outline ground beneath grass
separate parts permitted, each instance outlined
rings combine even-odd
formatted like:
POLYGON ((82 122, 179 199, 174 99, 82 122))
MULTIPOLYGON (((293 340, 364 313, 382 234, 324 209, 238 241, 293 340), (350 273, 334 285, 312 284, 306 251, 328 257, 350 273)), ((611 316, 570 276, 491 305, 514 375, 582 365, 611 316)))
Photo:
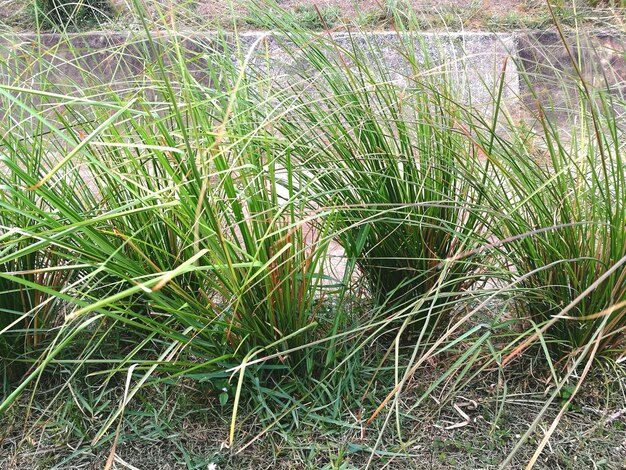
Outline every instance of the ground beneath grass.
MULTIPOLYGON (((504 382, 497 374, 483 375, 446 399, 444 385, 418 407, 414 402, 426 385, 416 378, 432 380, 437 372, 430 368, 419 371, 400 402, 399 429, 394 415, 386 429, 381 433, 384 416, 365 427, 356 410, 347 410, 341 424, 300 414, 302 421, 274 422, 269 411, 243 404, 235 445, 227 447, 231 408, 204 391, 200 385, 187 381, 147 388, 131 403, 120 431, 112 469, 208 469, 212 463, 218 469, 349 469, 360 468, 417 469, 456 469, 461 470, 497 468, 518 443, 544 405, 551 388, 541 373, 520 369, 504 382)), ((115 426, 95 447, 91 442, 107 412, 87 409, 80 399, 84 391, 77 388, 47 408, 46 397, 59 391, 52 386, 45 394, 41 389, 32 399, 28 394, 2 418, 0 430, 0 468, 8 470, 61 468, 66 469, 103 468, 114 446, 115 426)), ((541 455, 536 468, 557 469, 623 469, 626 462, 626 374, 620 369, 591 377, 564 416, 550 442, 541 455)), ((566 398, 566 394, 550 407, 509 468, 524 468, 566 398)), ((119 399, 112 391, 105 403, 114 407, 119 399)))

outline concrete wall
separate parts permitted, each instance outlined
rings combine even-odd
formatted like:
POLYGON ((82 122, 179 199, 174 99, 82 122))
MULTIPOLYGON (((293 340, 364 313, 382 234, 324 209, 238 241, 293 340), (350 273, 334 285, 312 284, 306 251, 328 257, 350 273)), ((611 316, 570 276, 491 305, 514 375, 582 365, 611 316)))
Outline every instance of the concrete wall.
MULTIPOLYGON (((380 74, 400 86, 410 85, 412 80, 422 74, 448 74, 461 96, 488 111, 501 79, 504 79, 503 97, 513 108, 536 107, 538 102, 564 107, 577 96, 576 78, 578 73, 572 62, 578 63, 580 72, 590 87, 607 85, 619 96, 625 91, 626 67, 623 38, 612 34, 593 32, 581 36, 568 38, 571 48, 565 48, 559 35, 553 32, 496 34, 486 33, 427 33, 411 36, 388 31, 356 34, 336 33, 332 35, 334 45, 327 50, 337 63, 350 67, 350 54, 356 52, 376 66, 383 64, 380 74), (405 50, 414 50, 409 59, 405 50)), ((167 63, 168 52, 178 43, 192 74, 200 83, 208 84, 215 79, 208 70, 207 61, 212 54, 223 55, 226 50, 231 50, 233 67, 238 67, 254 45, 248 66, 252 74, 267 70, 273 78, 287 84, 295 77, 300 80, 315 79, 316 71, 307 69, 296 48, 285 46, 286 38, 270 33, 245 33, 237 38, 212 34, 190 34, 177 42, 163 33, 154 33, 152 42, 142 33, 87 33, 64 38, 56 34, 0 36, 0 83, 24 86, 39 83, 44 76, 61 92, 74 93, 78 90, 87 90, 91 93, 100 86, 131 92, 138 82, 145 84, 153 79, 157 56, 164 58, 166 67, 176 76, 175 66, 167 63)))
POLYGON ((577 36, 569 35, 565 36, 566 48, 563 38, 555 31, 543 31, 518 35, 516 54, 520 69, 524 72, 519 78, 522 95, 522 105, 534 110, 540 103, 561 119, 568 118, 568 110, 576 109, 579 104, 581 78, 591 94, 598 89, 609 89, 618 101, 623 98, 626 90, 626 37, 601 31, 591 31, 582 33, 577 36))

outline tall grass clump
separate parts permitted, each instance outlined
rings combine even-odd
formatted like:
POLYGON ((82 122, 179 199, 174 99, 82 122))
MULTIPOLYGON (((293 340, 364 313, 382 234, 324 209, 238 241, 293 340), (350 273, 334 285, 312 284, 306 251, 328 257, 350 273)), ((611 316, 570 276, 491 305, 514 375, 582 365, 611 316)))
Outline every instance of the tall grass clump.
MULTIPOLYGON (((534 117, 535 127, 511 127, 507 139, 497 135, 491 156, 498 170, 490 180, 496 184, 488 193, 493 208, 502 212, 499 222, 490 226, 490 231, 502 242, 503 256, 513 276, 520 280, 517 306, 521 316, 529 321, 531 338, 542 343, 550 362, 571 360, 590 345, 597 344, 597 353, 615 357, 624 355, 624 328, 626 324, 626 273, 622 265, 626 262, 626 212, 625 173, 623 163, 623 130, 620 123, 623 104, 603 85, 592 88, 572 58, 573 72, 568 78, 576 85, 563 92, 571 97, 574 89, 573 108, 555 110, 535 95, 536 110, 525 110, 534 117), (575 122, 571 129, 565 127, 565 122, 575 122)), ((485 137, 493 142, 496 131, 491 127, 485 137)), ((533 94, 531 75, 524 75, 533 94)))
MULTIPOLYGON (((61 324, 66 305, 58 293, 77 280, 82 268, 73 265, 71 251, 80 245, 79 238, 70 239, 72 219, 76 214, 71 208, 76 207, 83 209, 94 200, 89 189, 81 179, 61 178, 53 191, 46 190, 38 191, 28 190, 55 164, 53 146, 46 153, 45 148, 49 145, 41 124, 29 122, 22 109, 3 99, 6 112, 1 128, 0 149, 0 303, 0 353, 3 367, 5 391, 32 365, 49 344, 55 328, 61 324), (64 224, 68 232, 59 236, 64 224), (59 205, 66 210, 65 214, 59 214, 59 205)), ((24 107, 32 105, 29 99, 24 96, 24 107)), ((4 99, 6 91, 2 89, 4 99)))
MULTIPOLYGON (((316 362, 304 346, 321 338, 318 325, 327 333, 335 322, 323 305, 336 288, 322 269, 331 238, 332 216, 311 229, 303 188, 298 186, 283 145, 265 130, 271 126, 270 102, 256 91, 264 87, 263 79, 249 77, 249 57, 229 55, 237 47, 218 35, 212 44, 218 53, 207 56, 208 83, 201 84, 188 69, 177 37, 170 42, 148 38, 143 52, 157 58, 153 74, 142 77, 148 85, 132 88, 133 97, 99 84, 82 86, 82 99, 60 93, 45 81, 31 89, 11 85, 0 88, 9 119, 2 122, 2 156, 9 170, 2 173, 2 255, 0 259, 3 312, 3 350, 9 365, 19 353, 12 344, 39 337, 40 330, 54 326, 49 344, 32 357, 34 367, 0 406, 5 410, 27 386, 48 369, 67 360, 65 350, 83 345, 75 371, 88 367, 94 354, 112 376, 129 370, 130 364, 141 364, 138 388, 163 366, 163 373, 175 376, 189 374, 207 381, 229 379, 226 370, 263 353, 264 360, 284 370, 299 370, 305 358, 309 373, 316 362), (16 122, 23 135, 12 129, 16 122)), ((41 66, 54 70, 58 66, 40 57, 41 66)))
MULTIPOLYGON (((366 386, 359 374, 380 351, 366 347, 370 338, 409 329, 429 335, 437 325, 445 328, 460 299, 474 295, 472 288, 486 264, 481 256, 460 256, 483 243, 484 214, 476 186, 481 171, 462 132, 455 129, 455 101, 431 83, 414 81, 404 91, 360 61, 357 71, 332 67, 322 56, 336 46, 312 44, 304 50, 310 66, 322 72, 320 81, 300 81, 291 90, 271 81, 262 64, 264 40, 243 48, 237 38, 219 35, 199 45, 205 54, 190 60, 180 37, 156 38, 148 33, 130 49, 155 62, 128 86, 93 83, 95 73, 81 76, 79 98, 48 83, 3 85, 4 108, 22 115, 2 122, 3 149, 17 176, 5 181, 10 193, 23 199, 2 199, 11 218, 2 224, 29 230, 9 233, 12 252, 3 251, 2 287, 8 294, 26 291, 50 299, 47 342, 29 357, 27 372, 0 404, 1 412, 11 406, 23 391, 42 383, 45 373, 62 368, 73 378, 82 373, 104 390, 127 378, 127 389, 119 406, 111 409, 94 441, 98 441, 124 413, 125 406, 147 385, 186 376, 209 384, 222 396, 225 382, 235 410, 248 398, 272 426, 291 416, 309 416, 311 407, 317 407, 313 419, 338 419, 359 406, 366 386), (350 312, 353 265, 363 273, 376 309, 350 312), (326 258, 331 241, 338 241, 348 254, 347 273, 338 280, 327 268, 326 258), (47 258, 24 267, 13 266, 30 237, 37 240, 31 251, 47 258), (40 154, 45 162, 35 171, 20 171, 40 154), (41 206, 29 209, 24 198, 34 198, 41 206), (28 278, 36 269, 44 269, 47 277, 28 278), (11 131, 19 125, 24 135, 11 131)), ((40 56, 36 67, 56 77, 63 65, 40 56)), ((392 373, 372 365, 369 377, 385 376, 380 387, 393 387, 392 373)), ((34 305, 29 303, 5 309, 31 315, 34 305)), ((39 325, 19 323, 19 332, 31 336, 39 325)), ((364 60, 352 48, 341 48, 353 60, 364 60)))
POLYGON ((297 92, 297 102, 280 123, 280 131, 290 141, 301 168, 301 176, 315 188, 314 202, 317 207, 332 208, 336 218, 336 237, 363 278, 379 313, 401 321, 386 327, 390 331, 406 322, 413 331, 428 331, 447 322, 445 317, 472 288, 486 269, 486 258, 476 255, 460 256, 484 244, 485 222, 489 216, 482 205, 480 185, 484 170, 467 138, 456 124, 461 115, 460 96, 455 96, 450 78, 442 76, 419 76, 421 45, 402 43, 403 37, 399 34, 400 45, 412 70, 404 84, 395 83, 382 59, 372 65, 372 57, 381 57, 381 46, 365 38, 336 40, 332 38, 308 38, 283 25, 283 30, 299 48, 294 55, 304 69, 318 74, 297 92))
MULTIPOLYGON (((59 317, 59 311, 62 307, 54 297, 45 292, 45 289, 57 289, 66 281, 69 273, 53 269, 60 264, 59 256, 50 247, 37 250, 28 249, 36 243, 36 238, 30 236, 30 230, 34 223, 29 217, 6 207, 17 202, 10 196, 6 198, 0 197, 0 226, 2 230, 0 237, 1 248, 0 257, 8 259, 0 264, 1 272, 12 276, 20 276, 23 280, 42 287, 42 289, 23 285, 10 278, 0 277, 0 358, 5 391, 15 382, 28 367, 28 356, 31 361, 36 357, 36 351, 40 353, 51 328, 55 326, 59 317), (15 253, 17 256, 7 256, 15 253)), ((10 186, 0 183, 6 192, 10 186)), ((27 210, 32 208, 22 207, 27 210)))
MULTIPOLYGON (((604 82, 593 88, 581 71, 580 63, 573 58, 571 43, 567 42, 559 29, 573 69, 560 84, 569 98, 564 109, 550 106, 533 86, 533 76, 520 67, 535 106, 525 110, 525 116, 534 126, 518 125, 509 120, 504 135, 485 122, 486 133, 478 138, 477 144, 492 150, 487 155, 496 170, 489 180, 494 185, 486 193, 489 204, 501 214, 490 228, 501 251, 503 265, 510 271, 514 312, 526 325, 524 333, 505 350, 500 351, 502 366, 508 366, 514 359, 531 357, 530 349, 544 359, 540 362, 544 373, 551 375, 554 388, 529 427, 501 464, 503 469, 511 464, 549 414, 550 408, 561 399, 560 410, 534 451, 526 468, 533 468, 584 384, 606 370, 607 363, 620 375, 619 363, 625 354, 626 298, 626 215, 624 204, 623 130, 620 124, 624 104, 604 82)), ((589 54, 578 37, 578 58, 589 54)), ((481 135, 477 125, 475 135, 481 135)))

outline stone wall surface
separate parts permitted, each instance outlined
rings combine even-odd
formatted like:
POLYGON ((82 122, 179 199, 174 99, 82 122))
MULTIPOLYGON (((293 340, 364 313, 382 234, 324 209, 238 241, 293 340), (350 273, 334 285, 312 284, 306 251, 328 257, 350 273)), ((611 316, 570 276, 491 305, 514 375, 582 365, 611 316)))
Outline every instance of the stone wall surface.
POLYGON ((519 34, 516 53, 521 74, 519 80, 522 93, 522 105, 534 110, 540 104, 564 120, 568 110, 576 109, 580 100, 580 84, 584 81, 588 91, 593 94, 596 89, 608 89, 618 100, 623 98, 626 91, 626 37, 601 31, 580 33, 563 37, 555 31, 542 31, 525 34, 519 34))
MULTIPOLYGON (((329 63, 350 68, 354 53, 372 64, 382 78, 401 86, 410 86, 411 81, 425 74, 446 75, 463 98, 487 110, 503 78, 502 98, 515 108, 536 107, 537 103, 552 104, 558 109, 578 96, 578 68, 589 87, 607 86, 620 96, 625 91, 626 67, 623 38, 614 34, 594 32, 567 38, 569 49, 564 46, 561 37, 555 32, 495 34, 489 33, 428 33, 411 35, 390 32, 357 33, 336 33, 329 36, 311 36, 311 41, 332 37, 332 47, 328 47, 329 63), (409 59, 405 50, 414 50, 409 59)), ((209 84, 216 79, 207 66, 212 54, 222 55, 229 51, 233 67, 240 67, 246 58, 250 73, 267 72, 272 77, 287 84, 293 80, 314 80, 319 71, 311 69, 285 37, 271 33, 244 33, 238 37, 213 34, 189 34, 176 40, 161 31, 153 33, 150 41, 144 33, 99 33, 76 34, 68 38, 53 34, 35 35, 6 35, 0 38, 0 84, 22 86, 41 83, 43 77, 60 92, 75 93, 77 89, 92 93, 101 86, 132 92, 134 84, 158 79, 158 58, 173 77, 177 72, 175 65, 168 63, 167 58, 175 48, 184 56, 190 73, 202 84, 209 84)))

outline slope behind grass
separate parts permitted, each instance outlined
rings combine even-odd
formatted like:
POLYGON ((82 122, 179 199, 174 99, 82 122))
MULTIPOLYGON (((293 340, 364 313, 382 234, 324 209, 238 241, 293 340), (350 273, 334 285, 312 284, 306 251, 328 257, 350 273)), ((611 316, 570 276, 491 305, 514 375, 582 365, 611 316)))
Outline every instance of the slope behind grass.
MULTIPOLYGON (((311 30, 340 29, 350 26, 362 29, 400 29, 413 15, 422 30, 449 30, 453 31, 470 30, 507 31, 518 29, 540 29, 549 27, 552 20, 544 1, 498 0, 462 2, 455 0, 436 1, 430 0, 361 0, 357 2, 349 0, 325 0, 316 5, 300 0, 292 0, 281 3, 281 8, 295 16, 301 26, 311 30)), ((171 12, 181 27, 202 29, 219 27, 227 29, 248 30, 268 29, 269 23, 254 12, 254 0, 236 2, 217 0, 185 0, 181 2, 172 2, 168 0, 152 0, 144 4, 155 20, 171 12)), ((619 5, 596 1, 574 2, 554 2, 560 19, 571 27, 575 24, 600 27, 619 27, 623 18, 623 12, 619 5)), ((33 8, 21 0, 0 0, 0 22, 23 31, 34 31, 36 22, 33 8)), ((134 13, 133 0, 112 0, 113 16, 109 21, 82 25, 87 28, 123 30, 130 24, 140 24, 134 13)))

